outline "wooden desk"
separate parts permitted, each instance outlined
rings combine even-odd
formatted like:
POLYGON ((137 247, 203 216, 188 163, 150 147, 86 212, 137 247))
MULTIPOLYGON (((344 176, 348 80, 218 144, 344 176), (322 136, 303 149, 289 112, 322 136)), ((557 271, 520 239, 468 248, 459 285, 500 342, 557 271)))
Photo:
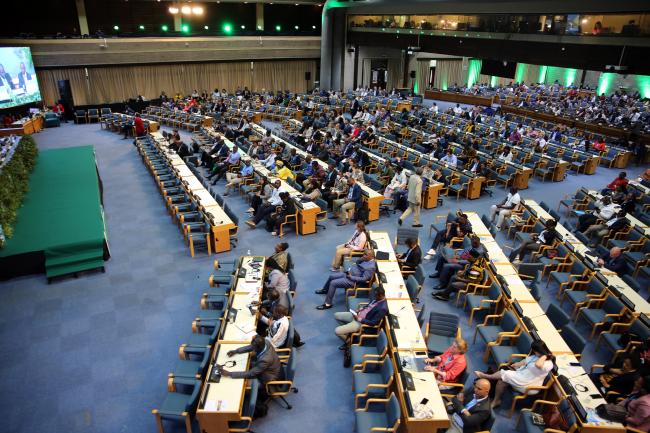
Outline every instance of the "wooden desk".
POLYGON ((429 185, 429 187, 425 190, 424 194, 424 198, 421 206, 425 209, 431 209, 437 207, 439 195, 443 185, 444 184, 437 182, 429 185))
POLYGON ((553 324, 547 316, 545 314, 532 318, 531 320, 536 329, 537 335, 543 340, 547 347, 555 356, 560 355, 573 355, 573 352, 556 329, 553 324))
POLYGON ((520 303, 522 310, 522 314, 526 317, 528 317, 532 319, 538 317, 546 315, 537 302, 534 303, 520 303))
POLYGON ((554 169, 552 180, 555 182, 563 181, 566 175, 566 170, 570 164, 566 161, 562 160, 561 161, 557 163, 555 170, 554 169))
POLYGON ((634 304, 632 312, 636 315, 645 314, 650 316, 650 303, 643 297, 633 289, 623 280, 619 276, 613 272, 601 267, 600 272, 607 281, 607 284, 620 292, 620 294, 624 296, 630 300, 632 304, 634 304))
MULTIPOLYGON (((298 234, 303 235, 313 234, 317 232, 316 222, 318 213, 320 212, 320 208, 315 203, 311 202, 304 203, 299 200, 303 194, 284 181, 280 180, 282 189, 290 194, 296 204, 298 225, 298 234)), ((252 160, 242 149, 240 152, 242 161, 251 160, 254 170, 257 174, 266 178, 271 182, 277 179, 264 165, 257 160, 252 160)), ((228 148, 232 149, 234 144, 223 136, 211 130, 207 130, 212 137, 217 136, 221 137, 228 148)), ((256 124, 252 126, 264 130, 256 124)))
MULTIPOLYGON (((412 354, 425 358, 427 352, 427 346, 410 299, 404 285, 404 281, 402 277, 388 233, 384 232, 370 231, 369 236, 372 241, 376 242, 379 250, 388 252, 393 260, 377 262, 379 271, 385 272, 387 282, 382 284, 387 294, 391 293, 391 299, 387 300, 389 313, 395 315, 400 327, 392 329, 390 320, 385 320, 385 331, 388 337, 391 360, 394 364, 395 371, 399 370, 392 355, 396 351, 405 356, 412 354)), ((397 394, 402 410, 402 420, 406 430, 410 433, 429 433, 438 428, 444 428, 449 426, 449 422, 445 407, 433 374, 429 372, 411 372, 415 380, 415 391, 405 391, 400 375, 396 373, 397 394), (427 406, 433 410, 435 416, 431 419, 417 420, 409 414, 406 399, 410 399, 413 409, 425 397, 429 399, 427 406)))
POLYGON ((160 132, 156 132, 151 134, 162 154, 168 161, 179 178, 180 178, 187 193, 195 199, 199 208, 203 213, 211 227, 212 237, 211 242, 211 246, 215 253, 228 251, 231 249, 230 238, 230 230, 236 227, 234 223, 212 196, 204 187, 194 174, 187 166, 184 160, 175 153, 169 151, 167 142, 162 136, 160 132))
POLYGON ((246 379, 238 379, 222 376, 217 384, 209 380, 214 363, 222 365, 229 361, 235 361, 236 365, 226 369, 236 372, 246 371, 251 357, 251 353, 237 354, 232 357, 227 357, 227 352, 249 344, 247 343, 236 343, 220 342, 213 355, 200 398, 196 414, 196 418, 199 424, 199 431, 207 433, 224 433, 228 431, 228 421, 239 421, 246 388, 246 379))
MULTIPOLYGON (((377 248, 375 249, 375 253, 378 251, 389 252, 389 257, 388 261, 395 262, 397 261, 396 255, 393 248, 391 239, 387 232, 379 231, 372 231, 372 230, 368 232, 371 241, 376 242, 377 248)), ((378 263, 382 263, 384 261, 377 261, 378 263)))
POLYGON ((388 331, 388 337, 394 349, 427 353, 427 348, 426 341, 422 333, 410 300, 407 293, 404 299, 393 299, 387 301, 390 314, 394 314, 400 327, 388 331))
POLYGON ((523 307, 531 308, 527 311, 531 314, 543 313, 537 302, 532 295, 530 291, 517 274, 504 275, 503 277, 507 284, 510 291, 511 300, 519 302, 523 307), (531 309, 537 308, 534 312, 531 309))
POLYGON ((520 190, 527 189, 528 187, 529 180, 533 173, 533 170, 530 168, 522 166, 521 168, 518 168, 513 182, 513 186, 520 190))
POLYGON ((25 135, 37 133, 43 129, 44 121, 43 117, 39 115, 32 118, 18 121, 13 123, 7 128, 0 129, 0 136, 19 135, 25 135))
POLYGON ((466 94, 443 91, 429 90, 425 90, 425 98, 464 104, 474 105, 491 106, 493 101, 493 97, 485 97, 466 94))
MULTIPOLYGON (((367 204, 369 213, 368 220, 371 222, 379 219, 379 213, 380 205, 384 198, 383 195, 361 182, 357 182, 360 188, 367 204)), ((297 154, 301 156, 304 161, 309 154, 300 148, 276 135, 272 134, 276 141, 282 142, 291 149, 295 149, 297 154)), ((312 156, 312 161, 316 161, 327 173, 329 170, 329 164, 312 156)), ((259 125, 253 124, 253 129, 259 134, 265 134, 265 129, 259 125)), ((290 121, 302 126, 301 122, 296 119, 290 119, 290 121)))
MULTIPOLYGON (((399 398, 401 405, 402 414, 408 414, 408 409, 406 403, 406 395, 414 408, 425 398, 428 399, 427 407, 433 411, 433 418, 427 419, 419 419, 409 416, 403 416, 404 427, 401 431, 405 431, 409 433, 431 433, 439 429, 447 428, 450 424, 443 398, 440 393, 434 374, 430 372, 419 372, 410 366, 415 364, 408 361, 410 355, 400 349, 400 356, 407 361, 407 365, 404 370, 409 372, 412 376, 414 380, 415 389, 406 391, 400 375, 397 375, 397 389, 399 398)), ((425 358, 427 354, 417 354, 416 358, 425 358)))
POLYGON ((410 101, 406 101, 400 100, 397 104, 396 111, 400 112, 404 109, 406 108, 408 110, 406 111, 410 111, 412 107, 412 102, 410 101))

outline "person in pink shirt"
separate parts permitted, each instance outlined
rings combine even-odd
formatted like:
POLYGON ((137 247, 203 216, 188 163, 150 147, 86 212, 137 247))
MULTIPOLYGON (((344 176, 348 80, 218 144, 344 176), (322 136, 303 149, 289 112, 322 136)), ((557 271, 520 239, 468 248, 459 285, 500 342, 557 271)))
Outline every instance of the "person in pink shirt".
POLYGON ((467 364, 465 354, 467 350, 468 346, 464 339, 458 337, 446 351, 441 355, 431 358, 425 360, 425 370, 433 372, 438 382, 455 382, 466 368, 467 364))
POLYGON ((618 404, 627 409, 627 415, 625 419, 626 426, 645 432, 650 431, 650 375, 643 377, 639 377, 634 384, 634 388, 630 396, 618 404))

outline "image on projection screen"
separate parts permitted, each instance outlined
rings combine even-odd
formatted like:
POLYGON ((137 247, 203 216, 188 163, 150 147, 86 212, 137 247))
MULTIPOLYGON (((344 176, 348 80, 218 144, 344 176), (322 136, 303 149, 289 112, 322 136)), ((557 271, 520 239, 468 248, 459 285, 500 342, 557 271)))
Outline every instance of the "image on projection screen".
POLYGON ((41 100, 41 96, 29 47, 0 47, 0 109, 12 107, 39 101, 41 100))

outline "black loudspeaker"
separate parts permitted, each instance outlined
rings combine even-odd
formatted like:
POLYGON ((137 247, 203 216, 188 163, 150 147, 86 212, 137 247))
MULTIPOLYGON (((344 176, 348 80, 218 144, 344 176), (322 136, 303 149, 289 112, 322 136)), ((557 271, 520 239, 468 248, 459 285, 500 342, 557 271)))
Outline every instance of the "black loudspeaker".
POLYGON ((410 71, 410 78, 414 78, 412 79, 416 78, 416 71, 412 70, 414 71, 410 71))
POLYGON ((71 89, 69 80, 59 80, 57 83, 61 102, 65 110, 66 118, 71 119, 74 104, 73 101, 73 97, 71 89))
POLYGON ((306 72, 305 73, 305 80, 307 81, 311 80, 311 73, 312 72, 308 71, 306 72))

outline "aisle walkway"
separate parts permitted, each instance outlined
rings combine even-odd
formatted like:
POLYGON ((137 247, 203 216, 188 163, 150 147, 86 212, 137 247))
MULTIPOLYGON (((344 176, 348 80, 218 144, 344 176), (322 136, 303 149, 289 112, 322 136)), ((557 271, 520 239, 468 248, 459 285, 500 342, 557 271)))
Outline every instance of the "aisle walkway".
MULTIPOLYGON (((78 126, 65 124, 60 128, 48 129, 34 137, 41 149, 94 144, 104 187, 104 203, 112 258, 106 265, 106 274, 92 273, 76 279, 67 279, 47 285, 43 275, 26 277, 0 283, 0 382, 2 431, 9 433, 56 432, 156 432, 152 411, 165 397, 166 376, 178 359, 178 347, 191 332, 190 324, 199 308, 199 299, 211 270, 212 259, 201 254, 192 260, 177 227, 172 223, 153 180, 129 140, 121 140, 120 135, 100 130, 98 125, 78 126)), ((333 248, 348 239, 353 227, 339 229, 329 222, 326 230, 309 237, 285 236, 295 261, 298 286, 296 325, 307 344, 299 350, 296 384, 301 393, 288 396, 295 408, 289 412, 272 403, 268 418, 256 422, 253 429, 259 433, 328 433, 351 432, 354 420, 350 370, 343 369, 338 340, 333 333, 332 310, 324 312, 313 309, 323 298, 313 293, 326 278, 333 248)), ((617 171, 600 168, 595 176, 569 176, 565 182, 554 184, 533 181, 523 196, 556 205, 563 195, 574 191, 581 185, 599 186, 608 183, 617 171)), ((459 208, 483 213, 504 195, 499 187, 494 197, 472 201, 445 200, 443 208, 423 212, 422 245, 429 247, 428 226, 437 216, 459 208)), ((256 254, 271 254, 276 239, 262 229, 253 231, 241 226, 239 247, 219 259, 233 258, 250 250, 256 254)), ((423 298, 429 311, 434 304, 438 311, 459 311, 430 298, 431 279, 427 281, 423 298)), ((396 232, 396 215, 371 224, 369 229, 396 232)), ((228 202, 243 223, 244 201, 233 195, 228 202)), ((500 416, 495 430, 511 431, 512 422, 500 416)), ((463 334, 471 339, 474 330, 467 326, 467 315, 461 313, 463 334)), ((334 305, 342 309, 343 295, 338 294, 334 305)), ((434 263, 426 263, 428 274, 434 263)), ((472 366, 479 362, 472 356, 472 366)))

